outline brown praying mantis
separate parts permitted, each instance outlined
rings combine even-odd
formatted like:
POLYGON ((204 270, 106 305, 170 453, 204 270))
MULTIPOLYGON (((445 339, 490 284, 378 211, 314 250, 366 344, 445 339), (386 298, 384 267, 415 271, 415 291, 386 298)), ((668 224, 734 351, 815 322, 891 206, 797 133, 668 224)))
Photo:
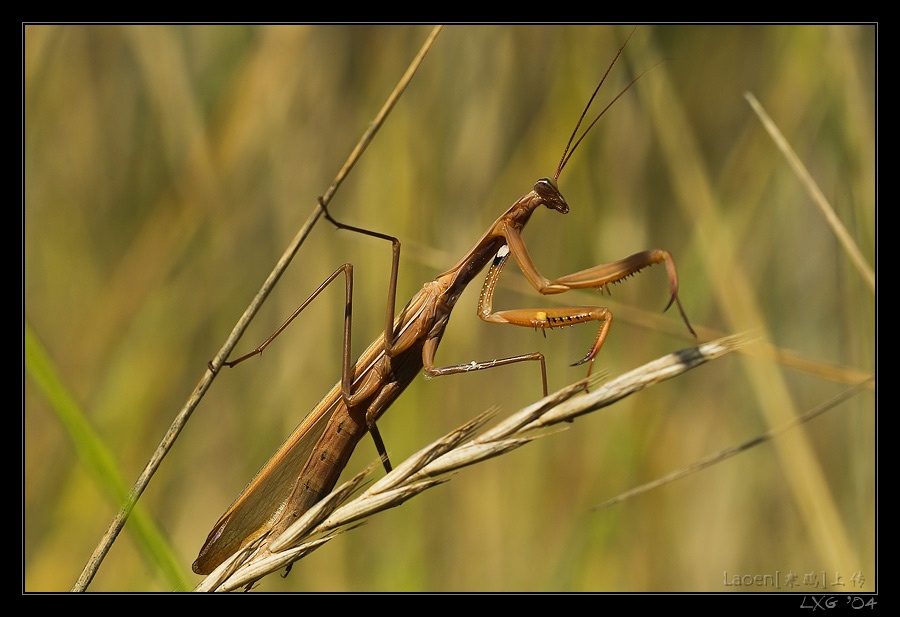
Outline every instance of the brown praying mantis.
POLYGON ((545 296, 587 287, 602 290, 654 264, 666 264, 670 295, 666 310, 675 303, 688 330, 695 335, 678 296, 678 280, 674 261, 668 250, 652 249, 551 280, 538 271, 522 238, 522 231, 539 205, 566 215, 570 208, 556 183, 574 151, 600 118, 641 76, 635 78, 576 136, 597 93, 628 42, 627 38, 599 81, 569 139, 553 178, 542 178, 494 222, 458 263, 422 288, 397 315, 395 309, 401 243, 395 237, 337 222, 319 199, 327 220, 338 228, 390 241, 393 249, 384 332, 352 363, 351 353, 353 265, 345 264, 332 273, 260 347, 226 364, 232 366, 258 354, 332 282, 344 275, 346 304, 343 334, 341 379, 309 413, 214 526, 192 567, 197 574, 207 574, 249 543, 279 536, 302 514, 332 490, 355 447, 366 432, 371 434, 387 471, 391 468, 376 422, 419 373, 434 377, 530 361, 540 362, 544 393, 548 394, 544 354, 537 352, 478 362, 440 367, 435 364, 436 352, 455 305, 466 286, 487 267, 488 271, 477 306, 478 316, 486 322, 513 325, 542 330, 594 321, 601 324, 590 350, 574 365, 589 364, 588 373, 610 330, 613 315, 607 308, 590 305, 493 311, 492 298, 502 270, 512 256, 533 288, 545 296))

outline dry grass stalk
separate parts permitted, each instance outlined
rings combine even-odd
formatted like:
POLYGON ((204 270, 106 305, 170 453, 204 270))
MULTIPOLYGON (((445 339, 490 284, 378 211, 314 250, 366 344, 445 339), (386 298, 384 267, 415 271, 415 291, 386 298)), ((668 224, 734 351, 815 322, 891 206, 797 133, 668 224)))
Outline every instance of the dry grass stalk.
POLYGON ((852 235, 848 232, 845 226, 803 162, 802 162, 781 131, 752 93, 748 92, 744 96, 779 149, 782 153, 820 211, 824 219, 832 230, 848 257, 870 289, 874 292, 876 282, 874 270, 869 264, 852 235))
POLYGON ((352 501, 344 503, 376 467, 374 463, 335 490, 302 516, 280 537, 272 539, 263 538, 222 564, 197 587, 196 591, 230 591, 250 586, 259 579, 291 564, 346 530, 346 526, 379 512, 399 505, 421 492, 447 480, 449 474, 457 470, 506 453, 549 433, 540 430, 563 422, 570 423, 577 417, 608 406, 651 385, 670 379, 745 345, 747 337, 738 335, 719 339, 661 357, 589 391, 588 379, 574 383, 514 413, 490 429, 476 436, 477 431, 495 414, 491 411, 484 413, 409 457, 352 501))
POLYGON ((101 538, 73 587, 72 592, 86 590, 125 524, 133 508, 186 425, 193 412, 211 386, 216 375, 255 316, 289 265, 329 202, 372 141, 412 79, 441 30, 442 26, 436 26, 431 33, 343 165, 327 190, 319 199, 318 204, 301 227, 234 327, 224 343, 201 377, 197 385, 173 421, 169 429, 132 488, 126 500, 101 538))

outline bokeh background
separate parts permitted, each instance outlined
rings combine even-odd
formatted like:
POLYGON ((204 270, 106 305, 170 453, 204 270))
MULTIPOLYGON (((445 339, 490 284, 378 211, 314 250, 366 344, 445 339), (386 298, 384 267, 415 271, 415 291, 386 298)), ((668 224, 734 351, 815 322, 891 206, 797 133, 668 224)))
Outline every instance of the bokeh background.
MULTIPOLYGON (((840 577, 838 591, 875 591, 875 394, 871 387, 786 437, 600 513, 591 506, 748 438, 830 398, 875 371, 875 296, 744 99, 745 91, 756 95, 811 172, 870 266, 875 265, 875 26, 847 26, 640 26, 597 99, 604 105, 639 72, 653 66, 598 124, 559 179, 572 213, 536 212, 525 235, 537 265, 550 278, 653 247, 669 249, 679 265, 682 301, 702 339, 748 331, 783 354, 766 357, 760 344, 578 420, 567 430, 456 475, 450 482, 371 520, 296 564, 289 578, 267 577, 262 591, 820 591, 840 577), (781 574, 782 588, 725 585, 733 576, 781 574)), ((430 27, 29 26, 24 29, 25 319, 128 486, 133 482, 221 344, 430 31, 430 27)), ((403 242, 398 303, 460 259, 488 225, 540 177, 552 174, 582 106, 631 28, 624 26, 446 27, 383 129, 331 204, 336 218, 398 236, 403 242)), ((283 439, 339 376, 342 290, 336 285, 260 359, 219 375, 140 502, 164 542, 151 552, 128 524, 91 585, 93 591, 170 591, 198 583, 189 567, 212 525, 283 439), (168 550, 175 568, 157 556, 168 550)), ((24 590, 69 590, 118 507, 50 396, 24 375, 24 590)), ((664 269, 652 268, 601 296, 595 292, 540 298, 510 264, 494 303, 497 309, 566 303, 607 305, 617 318, 594 371, 616 375, 694 342, 675 313, 660 312, 667 299, 664 269)), ((540 396, 539 374, 533 366, 522 365, 414 383, 379 423, 395 462, 491 406, 510 413, 540 396)), ((383 325, 390 250, 385 243, 334 230, 319 223, 238 347, 255 348, 337 265, 357 264, 354 341, 358 353, 383 325)), ((590 325, 541 334, 483 324, 476 316, 477 283, 456 306, 438 361, 451 364, 540 350, 548 357, 551 390, 585 376, 569 364, 583 356, 596 333, 590 325)), ((364 439, 346 471, 354 473, 377 457, 370 441, 364 439)))

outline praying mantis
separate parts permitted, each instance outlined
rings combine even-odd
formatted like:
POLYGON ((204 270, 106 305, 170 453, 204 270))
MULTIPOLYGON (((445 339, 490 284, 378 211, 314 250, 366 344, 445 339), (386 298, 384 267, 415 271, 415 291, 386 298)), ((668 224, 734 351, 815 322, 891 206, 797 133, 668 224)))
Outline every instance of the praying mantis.
POLYGON ((668 250, 652 249, 550 280, 534 264, 521 234, 534 212, 542 207, 565 215, 570 209, 558 186, 559 177, 580 143, 611 106, 643 75, 638 75, 577 135, 597 94, 630 39, 629 34, 603 74, 573 130, 553 177, 543 177, 488 228, 474 246, 450 269, 426 284, 395 317, 400 241, 394 237, 337 221, 319 198, 326 219, 337 228, 385 240, 392 244, 392 262, 384 332, 353 363, 351 357, 353 266, 346 263, 333 272, 263 345, 225 365, 232 366, 259 354, 329 285, 344 276, 346 304, 343 333, 341 379, 304 419, 211 530, 192 567, 197 574, 208 574, 240 549, 257 540, 277 537, 333 488, 354 449, 366 432, 371 434, 387 471, 392 469, 376 422, 422 370, 430 378, 530 361, 540 363, 544 395, 548 394, 545 357, 538 352, 448 366, 436 365, 436 354, 453 309, 467 285, 488 268, 476 310, 482 321, 541 330, 596 321, 600 326, 589 351, 573 365, 589 364, 589 372, 610 330, 613 314, 603 306, 571 306, 493 311, 492 299, 499 277, 511 257, 517 264, 532 287, 542 295, 554 295, 577 289, 606 289, 652 265, 663 264, 667 271, 670 297, 666 310, 674 304, 690 334, 697 336, 678 297, 679 283, 674 261, 668 250))

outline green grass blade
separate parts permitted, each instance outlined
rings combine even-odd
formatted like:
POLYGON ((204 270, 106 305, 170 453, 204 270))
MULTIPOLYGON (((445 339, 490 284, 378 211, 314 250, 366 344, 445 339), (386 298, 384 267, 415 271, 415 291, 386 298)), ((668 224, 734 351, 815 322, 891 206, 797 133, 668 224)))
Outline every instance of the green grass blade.
MULTIPOLYGON (((52 360, 27 320, 25 326, 25 372, 46 399, 75 448, 80 459, 102 490, 118 508, 124 502, 129 494, 129 488, 123 477, 113 454, 91 425, 86 414, 62 380, 52 360)), ((130 518, 129 529, 148 562, 154 564, 170 586, 174 589, 186 589, 190 587, 189 574, 183 567, 164 534, 149 515, 139 507, 135 507, 130 518)))

